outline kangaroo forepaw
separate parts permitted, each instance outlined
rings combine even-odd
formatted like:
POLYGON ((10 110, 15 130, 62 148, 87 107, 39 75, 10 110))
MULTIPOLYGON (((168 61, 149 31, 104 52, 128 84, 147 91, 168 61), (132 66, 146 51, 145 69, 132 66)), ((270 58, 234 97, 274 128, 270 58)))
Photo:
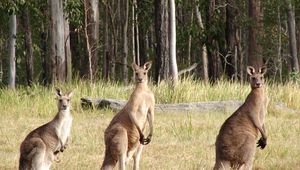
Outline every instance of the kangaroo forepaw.
POLYGON ((142 135, 140 139, 140 143, 143 145, 146 145, 150 143, 151 141, 151 136, 149 136, 145 139, 143 135, 142 135))
POLYGON ((266 139, 262 137, 261 137, 257 143, 257 147, 261 148, 259 149, 264 149, 267 144, 267 139, 266 139))

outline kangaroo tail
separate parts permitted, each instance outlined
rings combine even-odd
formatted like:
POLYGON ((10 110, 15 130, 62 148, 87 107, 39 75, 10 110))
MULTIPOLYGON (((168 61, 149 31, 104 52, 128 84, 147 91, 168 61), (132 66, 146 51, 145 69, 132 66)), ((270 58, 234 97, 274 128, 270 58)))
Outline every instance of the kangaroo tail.
POLYGON ((112 170, 115 166, 117 163, 118 159, 112 155, 112 154, 109 147, 106 147, 105 154, 105 156, 101 167, 100 170, 112 170))

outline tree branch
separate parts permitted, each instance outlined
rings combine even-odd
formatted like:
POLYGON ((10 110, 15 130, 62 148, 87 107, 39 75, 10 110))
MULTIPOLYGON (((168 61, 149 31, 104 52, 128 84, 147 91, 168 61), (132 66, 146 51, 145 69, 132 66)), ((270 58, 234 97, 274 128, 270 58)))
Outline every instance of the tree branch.
POLYGON ((195 69, 198 65, 198 63, 195 63, 189 67, 179 71, 178 73, 178 77, 179 76, 186 73, 186 72, 190 72, 195 69))

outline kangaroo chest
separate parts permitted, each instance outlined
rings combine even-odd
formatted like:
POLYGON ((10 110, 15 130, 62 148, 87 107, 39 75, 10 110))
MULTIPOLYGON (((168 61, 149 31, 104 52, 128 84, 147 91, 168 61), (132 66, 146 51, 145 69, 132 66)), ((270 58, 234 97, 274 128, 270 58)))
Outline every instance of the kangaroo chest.
POLYGON ((58 129, 58 136, 64 145, 66 142, 68 137, 69 137, 71 129, 72 122, 73 118, 71 116, 67 118, 66 118, 62 121, 61 125, 58 129))

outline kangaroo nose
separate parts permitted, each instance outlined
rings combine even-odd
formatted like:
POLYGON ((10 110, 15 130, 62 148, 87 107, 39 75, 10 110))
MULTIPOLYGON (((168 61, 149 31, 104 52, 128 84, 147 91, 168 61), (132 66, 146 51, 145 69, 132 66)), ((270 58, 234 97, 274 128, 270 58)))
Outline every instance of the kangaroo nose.
POLYGON ((65 105, 62 105, 62 108, 65 109, 67 108, 67 105, 63 104, 65 105))
POLYGON ((261 83, 256 83, 256 86, 259 87, 261 86, 261 83))

